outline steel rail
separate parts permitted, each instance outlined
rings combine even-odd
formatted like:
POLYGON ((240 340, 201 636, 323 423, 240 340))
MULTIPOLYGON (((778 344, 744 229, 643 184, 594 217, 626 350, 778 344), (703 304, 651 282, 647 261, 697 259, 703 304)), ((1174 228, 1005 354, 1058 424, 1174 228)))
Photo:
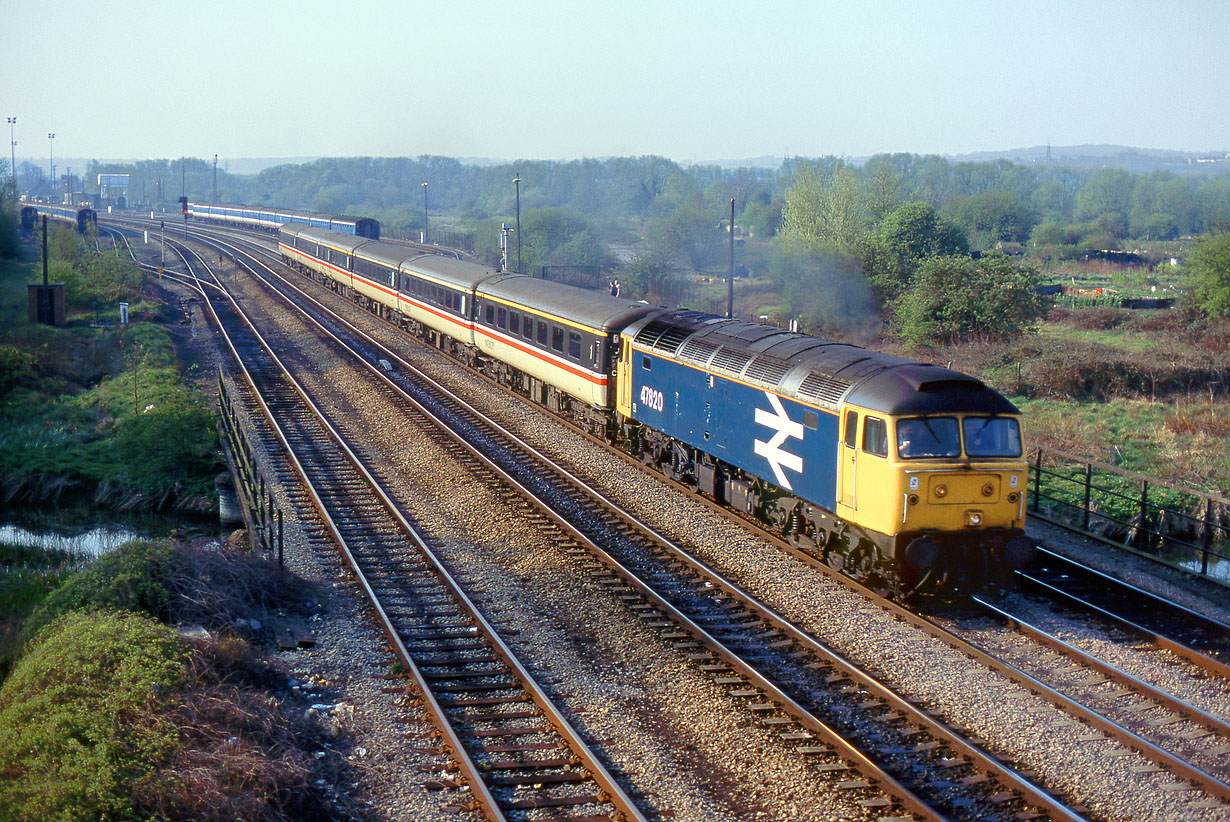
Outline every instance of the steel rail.
MULTIPOLYGON (((510 669, 549 721, 561 734, 611 803, 628 818, 637 822, 648 822, 643 814, 546 694, 487 620, 460 587, 378 481, 369 471, 269 346, 228 291, 227 299, 286 379, 349 462, 362 476, 401 529, 414 541, 420 552, 461 607, 473 619, 501 659, 510 669)), ((261 396, 229 337, 224 335, 233 357, 239 362, 260 406, 322 519, 361 585, 398 657, 416 683, 435 725, 445 739, 476 798, 493 820, 505 820, 498 802, 486 786, 482 771, 470 757, 432 692, 429 683, 414 661, 362 569, 333 520, 273 414, 261 396)), ((222 327, 215 313, 215 322, 222 327)))

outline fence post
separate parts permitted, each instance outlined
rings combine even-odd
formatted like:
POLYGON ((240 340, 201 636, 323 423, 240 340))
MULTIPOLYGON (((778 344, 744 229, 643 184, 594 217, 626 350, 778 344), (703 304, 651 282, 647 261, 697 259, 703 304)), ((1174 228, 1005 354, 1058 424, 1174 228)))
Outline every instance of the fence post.
POLYGON ((1211 497, 1207 497, 1202 532, 1201 547, 1202 553, 1201 574, 1207 576, 1209 559, 1213 513, 1213 501, 1211 497))
POLYGON ((1142 478, 1141 483, 1141 491, 1139 513, 1139 524, 1137 534, 1137 547, 1141 550, 1146 550, 1148 546, 1148 538, 1146 530, 1148 480, 1142 478))
POLYGON ((1040 482, 1042 467, 1042 449, 1039 445, 1037 452, 1034 480, 1034 488, 1033 511, 1036 512, 1039 510, 1040 497, 1040 482))
POLYGON ((1091 481, 1092 471, 1092 464, 1086 461, 1085 468, 1085 480, 1084 493, 1083 516, 1083 530, 1088 531, 1090 524, 1091 481))

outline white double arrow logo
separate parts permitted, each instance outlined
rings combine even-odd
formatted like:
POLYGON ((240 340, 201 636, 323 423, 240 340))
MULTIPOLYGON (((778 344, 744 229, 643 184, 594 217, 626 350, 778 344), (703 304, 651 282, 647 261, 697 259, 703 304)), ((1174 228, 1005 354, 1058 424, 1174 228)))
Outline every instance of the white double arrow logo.
POLYGON ((776 433, 766 442, 758 439, 754 441, 754 453, 765 458, 769 463, 779 485, 787 490, 794 490, 783 471, 783 467, 799 473, 804 469, 802 457, 781 449, 787 438, 796 438, 802 440, 804 436, 803 424, 790 420, 777 395, 765 391, 774 413, 759 408, 755 408, 755 423, 773 429, 776 433))

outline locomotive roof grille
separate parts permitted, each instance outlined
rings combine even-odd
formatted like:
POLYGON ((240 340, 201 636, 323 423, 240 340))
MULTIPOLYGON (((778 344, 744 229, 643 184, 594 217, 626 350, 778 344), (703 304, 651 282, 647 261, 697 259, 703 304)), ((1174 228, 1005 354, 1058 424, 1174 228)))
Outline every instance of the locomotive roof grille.
POLYGON ((746 369, 746 376, 751 379, 755 379, 772 385, 777 386, 781 379, 792 366, 790 363, 769 355, 763 354, 756 357, 746 369))
POLYGON ((666 330, 653 345, 653 348, 673 355, 678 351, 680 346, 686 338, 693 333, 693 329, 671 325, 666 330))
POLYGON ((740 351, 727 348, 723 348, 713 357, 712 367, 722 370, 737 376, 741 375, 744 368, 752 358, 749 354, 740 351))
POLYGON ((684 345, 678 354, 681 358, 690 360, 701 365, 706 365, 713 353, 721 347, 711 342, 693 336, 684 345))
POLYGON ((842 396, 852 383, 837 377, 813 371, 801 383, 797 393, 800 397, 813 400, 827 407, 835 409, 842 396))

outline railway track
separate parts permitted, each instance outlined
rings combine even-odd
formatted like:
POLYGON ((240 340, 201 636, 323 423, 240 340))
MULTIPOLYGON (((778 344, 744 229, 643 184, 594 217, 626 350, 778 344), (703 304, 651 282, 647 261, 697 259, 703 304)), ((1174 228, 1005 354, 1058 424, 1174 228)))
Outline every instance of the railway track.
POLYGON ((1230 626, 1166 600, 1052 552, 1043 550, 1037 563, 1017 573, 1025 588, 1042 593, 1060 603, 1111 623, 1183 658, 1199 668, 1230 680, 1230 626))
MULTIPOLYGON (((437 387, 434 397, 423 393, 424 374, 415 373, 413 384, 370 364, 372 376, 400 388, 419 413, 429 408, 453 434, 454 442, 527 497, 576 540, 578 555, 635 612, 745 707, 761 723, 780 729, 779 738, 817 760, 816 766, 839 790, 869 793, 852 799, 867 809, 886 808, 936 819, 977 809, 982 818, 1012 817, 1029 807, 1041 808, 1052 818, 1079 818, 1059 801, 895 693, 697 561, 686 550, 622 513, 618 505, 559 469, 530 446, 437 387), (896 774, 908 775, 910 785, 903 784, 896 774)), ((389 350, 371 351, 371 340, 354 343, 357 357, 369 364, 383 360, 411 373, 413 368, 389 350)))
MULTIPOLYGON (((644 816, 435 555, 429 542, 400 510, 220 285, 216 288, 198 286, 242 374, 243 392, 259 409, 300 479, 324 530, 329 533, 364 592, 391 647, 437 729, 460 778, 443 778, 448 787, 464 788, 489 820, 517 818, 532 810, 555 809, 556 817, 580 820, 645 820, 644 816)), ((196 264, 184 259, 190 273, 205 265, 198 257, 196 264)))
MULTIPOLYGON (((766 701, 764 691, 752 694, 756 689, 747 687, 755 678, 739 668, 738 655, 728 658, 715 651, 715 645, 725 644, 761 648, 766 644, 771 648, 789 649, 787 655, 799 653, 800 648, 807 645, 809 637, 793 635, 789 624, 758 613, 740 603, 725 602, 709 613, 687 600, 706 600, 710 598, 712 588, 727 588, 709 576, 699 590, 683 575, 655 573, 654 569, 662 567, 659 559, 642 558, 644 575, 660 585, 658 589, 640 589, 606 560, 596 573, 608 577, 611 586, 620 588, 618 595, 643 614, 648 622, 663 622, 660 626, 666 639, 686 646, 693 643, 694 662, 711 673, 740 698, 748 700, 749 710, 759 717, 779 722, 785 727, 785 716, 792 712, 783 708, 784 702, 770 697, 766 701), (688 611, 677 602, 692 609, 691 620, 700 631, 688 633, 687 637, 678 635, 682 621, 676 616, 674 620, 669 619, 673 608, 688 617, 688 611)), ((1189 771, 1181 755, 1168 759, 1155 760, 1178 775, 1199 784, 1213 796, 1224 796, 1218 777, 1196 768, 1189 771)), ((1072 713, 1071 699, 1056 691, 1053 695, 1048 693, 1045 684, 1020 670, 1015 671, 999 662, 987 660, 990 665, 1032 688, 1042 685, 1048 699, 1072 713)), ((810 744, 808 740, 819 734, 826 743, 828 739, 816 728, 808 728, 805 720, 800 724, 797 717, 791 717, 802 730, 795 730, 794 724, 781 735, 794 742, 810 756, 822 755, 817 746, 810 744)), ((949 813, 964 817, 973 808, 984 809, 978 802, 987 800, 987 795, 959 796, 950 792, 948 796, 941 796, 938 801, 932 796, 931 801, 942 806, 945 801, 949 803, 949 813)), ((852 682, 856 691, 863 692, 875 690, 864 683, 844 678, 845 673, 835 673, 839 666, 834 666, 831 660, 821 661, 820 656, 810 656, 809 661, 825 672, 824 678, 842 683, 838 690, 848 690, 852 682)), ((1192 733, 1193 740, 1199 740, 1209 733, 1223 734, 1224 730, 1216 727, 1216 717, 1204 717, 1179 701, 1167 707, 1178 714, 1195 715, 1195 721, 1203 723, 1206 733, 1192 733)), ((871 700, 863 698, 837 711, 851 714, 885 711, 884 702, 877 706, 871 700)), ((846 756, 843 762, 825 761, 821 763, 821 771, 842 773, 851 766, 851 756, 846 756)), ((985 784, 997 766, 993 765, 978 774, 964 774, 963 780, 974 785, 985 784)), ((1150 744, 1147 740, 1111 731, 1107 735, 1116 737, 1139 749, 1144 748, 1150 744)), ((1013 789, 1011 797, 1002 792, 989 794, 997 799, 995 804, 1002 805, 1009 802, 1019 802, 1022 795, 1013 789)), ((864 788, 857 779, 844 779, 837 784, 846 786, 845 790, 860 790, 864 788)), ((922 814, 927 812, 912 809, 889 789, 886 794, 892 795, 900 809, 922 814)), ((1047 811, 1052 817, 1063 818, 1063 814, 1072 812, 1060 805, 1047 811)), ((764 679, 790 679, 791 671, 780 671, 767 675, 764 679)), ((978 655, 978 649, 949 635, 943 639, 953 645, 963 644, 978 655)), ((1107 721, 1095 711, 1083 715, 1076 711, 1086 721, 1107 721)), ((666 561, 666 565, 687 566, 690 562, 677 556, 666 561)), ((946 768, 955 768, 955 756, 942 757, 946 768)), ((866 807, 881 807, 883 799, 871 798, 866 807)), ((634 524, 610 526, 615 529, 640 528, 634 524)), ((881 787, 892 786, 892 781, 872 780, 881 787)), ((923 778, 921 793, 927 794, 929 785, 928 780, 923 778)), ((1035 641, 1052 644, 1034 633, 1035 641)), ((739 591, 726 591, 738 601, 739 591)), ((942 784, 947 780, 931 779, 933 784, 942 784)), ((692 572, 706 574, 705 570, 693 568, 692 572)), ((628 562, 629 568, 634 568, 636 563, 628 562)), ((965 763, 972 761, 962 754, 965 763)), ((370 359, 370 351, 365 355, 370 359)), ((789 699, 790 694, 783 691, 789 699)), ((924 746, 932 744, 929 740, 924 746)))

